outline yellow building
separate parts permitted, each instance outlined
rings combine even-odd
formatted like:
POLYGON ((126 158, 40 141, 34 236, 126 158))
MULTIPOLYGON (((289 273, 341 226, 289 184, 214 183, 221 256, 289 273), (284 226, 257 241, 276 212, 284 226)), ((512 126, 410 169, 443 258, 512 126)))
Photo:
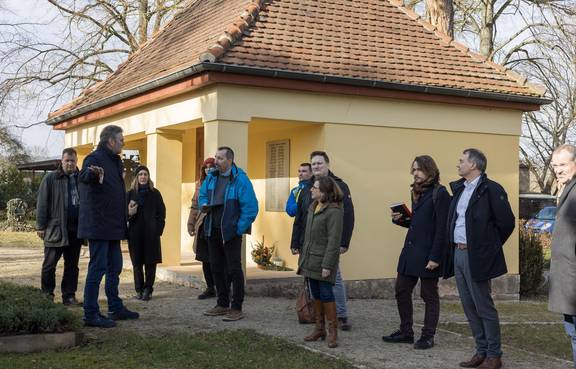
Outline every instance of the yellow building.
MULTIPOLYGON (((198 169, 204 157, 212 156, 219 144, 234 148, 239 166, 246 169, 255 186, 261 210, 246 245, 249 254, 251 241, 264 237, 269 244, 277 242, 277 254, 292 268, 297 260, 289 251, 292 220, 282 210, 290 188, 297 184, 297 166, 315 149, 329 152, 333 172, 349 183, 356 211, 356 223, 350 250, 340 261, 345 279, 371 291, 363 295, 379 295, 373 290, 393 279, 406 230, 391 224, 388 204, 409 199, 409 167, 415 155, 428 154, 437 159, 444 184, 457 178, 455 166, 463 148, 478 147, 489 156, 488 176, 505 186, 517 215, 518 205, 518 151, 522 112, 536 110, 545 102, 543 91, 526 83, 524 78, 479 56, 432 27, 396 1, 365 0, 360 8, 355 1, 253 0, 197 0, 176 15, 173 20, 105 80, 49 116, 48 124, 65 132, 66 145, 77 148, 82 157, 94 149, 103 126, 114 124, 123 127, 127 149, 138 150, 142 161, 150 168, 151 176, 162 193, 167 206, 167 223, 162 242, 165 265, 179 265, 182 251, 190 250, 192 243, 185 226, 198 169)), ((504 277, 495 291, 512 296, 518 293, 518 236, 515 232, 505 247, 510 274, 504 277)))

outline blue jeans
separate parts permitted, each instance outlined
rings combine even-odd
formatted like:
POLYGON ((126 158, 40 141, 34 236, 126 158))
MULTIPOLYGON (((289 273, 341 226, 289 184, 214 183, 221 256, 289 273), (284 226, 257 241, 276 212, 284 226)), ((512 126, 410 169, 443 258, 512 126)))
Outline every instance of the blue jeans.
POLYGON ((576 316, 574 316, 573 318, 572 316, 573 322, 573 323, 568 322, 564 322, 566 332, 571 339, 572 348, 573 354, 574 368, 576 369, 576 330, 575 326, 576 322, 576 316))
POLYGON ((335 301, 335 297, 333 291, 333 287, 331 283, 326 281, 322 281, 310 278, 309 279, 309 283, 310 289, 312 296, 315 300, 320 300, 326 303, 335 301))
POLYGON ((108 302, 108 312, 117 312, 123 309, 123 303, 118 294, 119 276, 122 270, 123 262, 119 240, 89 240, 90 258, 84 292, 84 315, 85 319, 95 319, 100 313, 98 300, 100 285, 103 276, 106 275, 105 286, 105 291, 108 302))
POLYGON ((333 288, 336 304, 337 318, 348 318, 347 307, 346 289, 340 270, 338 266, 336 277, 335 284, 333 288))

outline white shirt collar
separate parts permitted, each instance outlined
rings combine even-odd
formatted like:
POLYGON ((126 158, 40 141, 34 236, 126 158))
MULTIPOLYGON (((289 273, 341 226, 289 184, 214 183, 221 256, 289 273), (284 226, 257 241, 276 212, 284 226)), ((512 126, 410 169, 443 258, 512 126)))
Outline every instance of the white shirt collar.
POLYGON ((476 187, 481 177, 481 175, 480 175, 474 179, 470 182, 466 181, 465 180, 464 185, 467 189, 470 186, 472 186, 472 188, 476 187))

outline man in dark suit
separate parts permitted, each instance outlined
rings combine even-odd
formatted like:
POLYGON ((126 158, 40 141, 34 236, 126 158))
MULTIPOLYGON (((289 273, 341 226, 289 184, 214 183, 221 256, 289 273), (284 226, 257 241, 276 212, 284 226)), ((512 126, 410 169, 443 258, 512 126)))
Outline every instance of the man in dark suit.
POLYGON ((576 334, 575 330, 576 316, 576 233, 576 151, 576 147, 572 145, 562 145, 555 150, 552 157, 552 166, 559 186, 556 219, 553 233, 552 250, 550 272, 549 310, 558 313, 563 314, 566 333, 571 337, 573 355, 576 369, 576 334))
POLYGON ((89 241, 90 258, 84 293, 84 325, 104 328, 115 327, 115 320, 137 319, 140 315, 127 309, 118 295, 119 276, 122 269, 122 255, 120 247, 120 241, 126 238, 127 230, 127 211, 123 173, 123 165, 120 156, 124 141, 121 127, 111 125, 104 128, 100 135, 100 141, 96 150, 87 156, 84 160, 80 176, 80 212, 78 228, 78 237, 89 241), (106 274, 105 290, 108 301, 108 317, 103 316, 99 311, 98 300, 100 282, 106 274))
POLYGON ((476 353, 471 359, 460 363, 460 367, 487 369, 501 369, 501 340, 499 318, 491 294, 491 279, 507 273, 507 269, 503 249, 503 245, 515 229, 515 220, 505 191, 501 185, 489 179, 486 174, 487 158, 480 150, 470 148, 464 151, 459 161, 458 174, 463 178, 451 184, 453 195, 448 218, 448 235, 451 246, 449 257, 445 264, 444 275, 445 279, 454 275, 462 305, 476 343, 476 353))

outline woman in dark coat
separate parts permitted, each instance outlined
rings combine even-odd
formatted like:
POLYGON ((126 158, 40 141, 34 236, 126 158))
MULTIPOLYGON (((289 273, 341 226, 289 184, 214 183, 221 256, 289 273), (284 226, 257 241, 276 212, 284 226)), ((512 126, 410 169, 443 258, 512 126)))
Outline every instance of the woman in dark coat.
POLYGON ((215 162, 214 158, 207 158, 204 162, 201 169, 200 178, 196 183, 196 190, 192 199, 192 204, 187 224, 189 236, 194 237, 193 250, 196 255, 196 260, 201 261, 204 276, 207 287, 205 291, 198 296, 198 299, 204 299, 211 298, 216 296, 215 289, 215 284, 210 265, 209 258, 208 242, 204 236, 203 232, 199 231, 203 225, 205 217, 207 213, 202 213, 198 207, 198 198, 201 186, 208 174, 215 166, 215 162))
POLYGON ((424 324, 421 337, 413 346, 417 349, 427 349, 434 346, 434 338, 439 318, 440 306, 438 287, 438 281, 442 271, 441 264, 447 246, 446 231, 446 224, 451 198, 445 187, 439 184, 440 173, 436 164, 430 156, 424 155, 415 158, 412 164, 411 173, 414 178, 411 194, 412 200, 412 210, 410 218, 401 213, 393 212, 392 219, 395 224, 408 228, 408 230, 398 263, 395 293, 401 322, 400 329, 389 335, 381 337, 385 342, 400 343, 414 343, 412 292, 419 279, 421 283, 420 293, 425 305, 424 324))
POLYGON ((297 273, 308 278, 312 295, 314 299, 315 321, 315 330, 303 339, 306 341, 315 341, 326 338, 325 321, 328 321, 328 346, 332 348, 337 347, 337 322, 335 299, 333 291, 339 260, 341 239, 344 213, 343 206, 343 194, 332 177, 321 177, 314 182, 311 192, 313 202, 308 210, 306 221, 304 244, 300 254, 297 273))
POLYGON ((128 242, 130 255, 133 266, 134 279, 137 298, 147 301, 151 299, 157 264, 162 262, 160 238, 163 232, 165 224, 166 209, 160 192, 155 188, 150 176, 148 168, 141 165, 136 168, 136 175, 130 190, 127 195, 129 220, 128 233, 128 242))

